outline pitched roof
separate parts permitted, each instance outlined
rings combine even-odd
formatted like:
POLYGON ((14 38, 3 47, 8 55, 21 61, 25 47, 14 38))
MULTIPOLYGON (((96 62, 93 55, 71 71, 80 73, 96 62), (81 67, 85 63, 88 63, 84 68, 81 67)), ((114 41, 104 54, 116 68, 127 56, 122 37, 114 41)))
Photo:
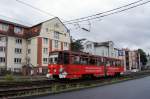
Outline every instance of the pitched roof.
POLYGON ((13 22, 1 19, 0 18, 0 22, 13 25, 25 28, 29 28, 29 27, 24 25, 13 22))
POLYGON ((14 22, 1 19, 0 18, 0 22, 7 23, 5 24, 10 24, 21 27, 26 28, 31 28, 46 22, 54 19, 58 19, 64 26, 68 31, 68 29, 64 24, 58 17, 54 17, 54 18, 49 19, 45 21, 41 22, 31 26, 28 26, 20 24, 14 22))

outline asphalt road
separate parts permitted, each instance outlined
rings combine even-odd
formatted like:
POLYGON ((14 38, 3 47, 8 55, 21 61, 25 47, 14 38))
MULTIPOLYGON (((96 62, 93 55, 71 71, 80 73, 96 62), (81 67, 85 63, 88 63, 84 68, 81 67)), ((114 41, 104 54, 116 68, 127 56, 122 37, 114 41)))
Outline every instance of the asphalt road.
POLYGON ((33 99, 150 99, 150 77, 146 77, 144 78, 138 79, 125 82, 116 84, 110 85, 99 87, 93 88, 77 91, 70 92, 58 94, 41 97, 35 98, 33 99))

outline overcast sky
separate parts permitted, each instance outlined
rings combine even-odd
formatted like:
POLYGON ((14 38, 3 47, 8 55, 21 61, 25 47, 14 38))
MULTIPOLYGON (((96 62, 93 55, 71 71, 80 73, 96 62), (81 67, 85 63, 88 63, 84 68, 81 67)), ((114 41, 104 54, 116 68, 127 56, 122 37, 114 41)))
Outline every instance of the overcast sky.
MULTIPOLYGON (((91 25, 91 31, 89 32, 84 31, 80 29, 77 29, 77 26, 67 26, 72 29, 71 30, 71 34, 75 39, 82 38, 86 38, 89 40, 100 42, 103 41, 107 41, 111 40, 114 41, 115 45, 120 48, 122 47, 125 48, 127 47, 133 49, 139 48, 143 48, 145 51, 150 52, 150 3, 145 5, 144 5, 118 14, 109 16, 101 19, 93 20, 95 21, 90 21, 91 25)), ((0 19, 3 19, 19 23, 26 25, 31 25, 36 24, 42 21, 52 18, 56 16, 64 20, 69 20, 86 16, 94 14, 108 10, 121 6, 125 4, 133 2, 138 0, 22 0, 22 1, 30 4, 52 14, 53 16, 49 16, 27 6, 20 3, 15 0, 0 0, 0 19), (10 18, 3 17, 6 16, 10 18)), ((83 22, 85 23, 80 23, 80 26, 88 29, 90 27, 86 24, 89 24, 89 22, 83 22)), ((147 0, 142 0, 145 1, 149 1, 147 0)))

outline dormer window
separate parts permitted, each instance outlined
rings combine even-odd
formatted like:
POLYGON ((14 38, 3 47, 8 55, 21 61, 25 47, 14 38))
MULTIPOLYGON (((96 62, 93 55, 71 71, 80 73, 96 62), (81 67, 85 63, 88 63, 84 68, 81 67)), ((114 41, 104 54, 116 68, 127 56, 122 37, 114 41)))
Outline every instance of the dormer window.
POLYGON ((0 24, 0 30, 3 31, 7 32, 9 27, 7 24, 0 24))
POLYGON ((22 34, 23 33, 23 29, 19 27, 14 27, 14 32, 18 34, 22 34))

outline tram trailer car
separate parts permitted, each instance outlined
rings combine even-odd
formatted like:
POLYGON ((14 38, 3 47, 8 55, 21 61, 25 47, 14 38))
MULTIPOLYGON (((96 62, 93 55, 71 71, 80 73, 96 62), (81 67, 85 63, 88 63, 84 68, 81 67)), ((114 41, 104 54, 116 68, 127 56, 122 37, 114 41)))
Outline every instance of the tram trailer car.
POLYGON ((122 64, 122 60, 113 58, 98 56, 97 56, 82 52, 81 52, 63 51, 53 51, 55 52, 51 52, 49 58, 48 72, 47 77, 50 78, 54 78, 59 79, 63 78, 70 79, 78 79, 84 77, 97 77, 112 76, 119 75, 124 72, 124 68, 122 64))

